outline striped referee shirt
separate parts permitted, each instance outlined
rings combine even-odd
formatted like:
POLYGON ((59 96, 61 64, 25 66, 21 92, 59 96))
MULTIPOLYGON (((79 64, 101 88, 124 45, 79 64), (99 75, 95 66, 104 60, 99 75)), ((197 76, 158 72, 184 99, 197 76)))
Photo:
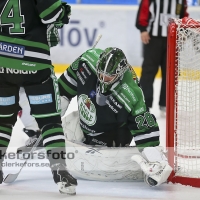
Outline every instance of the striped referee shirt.
POLYGON ((162 37, 166 37, 167 35, 167 27, 169 18, 181 18, 186 17, 188 16, 187 9, 187 1, 185 0, 142 0, 139 6, 139 9, 137 15, 136 22, 136 26, 141 32, 148 31, 150 35, 151 36, 162 37))

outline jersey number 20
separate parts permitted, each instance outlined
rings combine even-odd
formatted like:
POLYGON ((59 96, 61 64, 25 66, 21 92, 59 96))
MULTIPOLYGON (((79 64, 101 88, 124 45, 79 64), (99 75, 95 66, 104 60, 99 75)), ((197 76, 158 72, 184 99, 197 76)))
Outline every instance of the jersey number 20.
POLYGON ((21 9, 20 0, 7 0, 7 1, 0 15, 0 26, 11 25, 11 27, 9 29, 10 34, 21 34, 25 33, 25 28, 21 25, 25 23, 24 17, 25 16, 21 14, 21 9))

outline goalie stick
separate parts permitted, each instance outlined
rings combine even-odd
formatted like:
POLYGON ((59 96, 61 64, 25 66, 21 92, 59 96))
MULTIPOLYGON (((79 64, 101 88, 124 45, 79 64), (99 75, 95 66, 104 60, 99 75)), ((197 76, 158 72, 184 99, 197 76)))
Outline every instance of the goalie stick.
POLYGON ((95 48, 102 36, 102 34, 98 35, 98 36, 92 48, 93 50, 95 48))
MULTIPOLYGON (((6 183, 11 183, 15 181, 23 168, 26 164, 28 160, 30 157, 28 157, 23 164, 23 165, 19 171, 18 173, 14 174, 9 174, 4 178, 3 182, 6 183)), ((37 147, 42 138, 42 135, 40 135, 36 142, 33 146, 30 152, 29 151, 30 155, 34 150, 35 152, 35 150, 37 147)))

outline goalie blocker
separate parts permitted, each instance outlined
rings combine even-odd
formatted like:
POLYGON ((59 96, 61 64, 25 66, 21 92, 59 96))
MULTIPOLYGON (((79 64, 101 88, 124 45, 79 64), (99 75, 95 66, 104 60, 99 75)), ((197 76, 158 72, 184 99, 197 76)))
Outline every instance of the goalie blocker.
POLYGON ((67 156, 66 163, 70 172, 75 176, 84 179, 94 180, 101 181, 129 181, 140 180, 144 179, 147 184, 151 186, 158 186, 163 183, 166 182, 172 170, 168 163, 167 159, 164 154, 162 147, 147 147, 143 149, 142 153, 139 152, 137 147, 132 146, 126 147, 116 147, 95 146, 87 145, 83 143, 84 137, 79 124, 79 116, 77 111, 62 118, 62 123, 65 136, 67 138, 66 143, 66 147, 68 148, 66 152, 70 152, 70 155, 67 156))

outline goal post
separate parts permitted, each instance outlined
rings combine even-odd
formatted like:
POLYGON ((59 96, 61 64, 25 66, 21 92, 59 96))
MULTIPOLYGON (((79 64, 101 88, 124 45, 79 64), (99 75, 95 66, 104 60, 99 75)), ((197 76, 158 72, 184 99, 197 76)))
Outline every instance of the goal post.
POLYGON ((168 180, 170 182, 179 183, 196 187, 200 187, 200 20, 196 20, 189 18, 184 18, 182 19, 171 19, 168 26, 167 51, 167 83, 166 114, 166 148, 167 146, 169 164, 173 167, 173 171, 168 180))

